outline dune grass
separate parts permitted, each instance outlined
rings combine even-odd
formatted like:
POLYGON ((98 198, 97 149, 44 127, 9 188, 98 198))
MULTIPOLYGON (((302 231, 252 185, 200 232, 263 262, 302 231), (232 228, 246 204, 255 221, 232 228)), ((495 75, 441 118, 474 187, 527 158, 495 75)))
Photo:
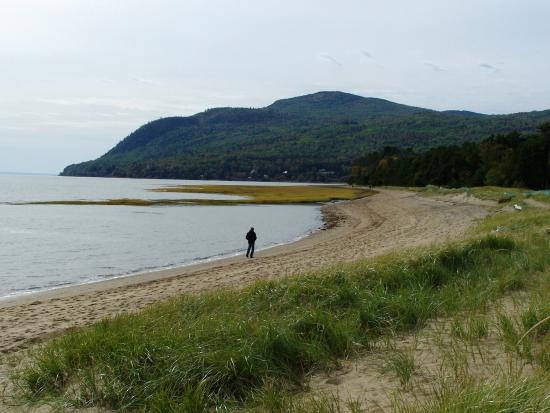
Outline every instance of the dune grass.
POLYGON ((537 377, 525 378, 511 377, 504 380, 486 382, 482 384, 471 381, 456 387, 443 387, 433 399, 413 405, 401 406, 397 409, 397 413, 463 413, 467 412, 478 413, 494 413, 513 412, 522 413, 535 412, 539 413, 550 412, 550 400, 548 396, 550 389, 550 377, 544 375, 537 377))
MULTIPOLYGON (((442 377, 434 385, 432 397, 413 402, 399 403, 395 406, 395 412, 399 413, 526 412, 550 412, 550 322, 544 322, 550 315, 550 267, 547 259, 543 259, 526 271, 521 278, 509 278, 506 274, 500 279, 511 290, 520 289, 524 290, 518 297, 517 307, 507 312, 498 309, 495 322, 496 334, 488 343, 492 346, 497 345, 509 354, 508 363, 499 376, 480 378, 461 369, 454 381, 447 381, 446 377, 442 377)), ((541 254, 550 255, 550 213, 542 209, 530 209, 521 213, 500 213, 489 217, 473 231, 477 234, 487 233, 498 228, 500 234, 507 234, 512 237, 520 244, 541 254)), ((473 343, 487 338, 490 326, 485 316, 479 312, 463 321, 456 317, 451 323, 451 333, 455 338, 473 343)), ((456 358, 464 357, 468 350, 462 350, 463 354, 453 354, 456 358)))
POLYGON ((465 323, 460 320, 456 319, 453 322, 451 330, 451 334, 457 338, 462 340, 473 341, 478 340, 487 336, 489 331, 489 327, 487 321, 482 317, 470 317, 465 323))
POLYGON ((401 384, 404 387, 408 385, 417 367, 414 358, 413 354, 410 352, 399 351, 395 351, 390 353, 386 361, 383 372, 392 372, 397 377, 398 377, 401 384))
MULTIPOLYGON (((524 359, 530 364, 539 368, 550 376, 550 270, 543 273, 545 276, 544 282, 533 292, 530 298, 529 305, 521 311, 514 314, 500 314, 498 320, 498 328, 500 337, 506 351, 511 354, 524 359)), ((548 382, 549 393, 550 395, 550 379, 548 382)))
POLYGON ((506 203, 515 200, 516 202, 524 198, 523 194, 530 190, 526 189, 518 188, 509 188, 490 186, 476 187, 450 188, 440 187, 432 185, 420 188, 416 188, 416 191, 428 195, 462 194, 463 193, 473 196, 483 200, 487 200, 496 201, 500 203, 506 203))
POLYGON ((518 203, 522 202, 526 199, 533 199, 537 201, 550 204, 550 196, 543 191, 534 191, 524 188, 509 188, 492 186, 455 188, 448 188, 431 185, 425 187, 413 188, 406 188, 428 196, 433 195, 460 194, 464 193, 469 196, 473 196, 480 199, 485 200, 495 201, 501 204, 514 203, 518 203))
MULTIPOLYGON (((505 379, 488 381, 481 384, 473 380, 469 380, 456 386, 443 383, 439 386, 435 397, 420 402, 410 403, 396 402, 391 412, 397 413, 509 413, 539 413, 550 412, 550 406, 549 387, 550 377, 544 374, 528 378, 514 377, 509 377, 505 379)), ((363 409, 361 399, 343 401, 336 395, 323 394, 317 397, 293 398, 276 392, 263 399, 263 405, 270 407, 264 408, 250 409, 254 413, 363 413, 371 411, 363 409)))
POLYGON ((253 185, 184 185, 186 186, 164 187, 150 190, 150 192, 226 195, 239 196, 243 198, 239 199, 198 199, 194 198, 180 199, 140 199, 124 198, 100 200, 59 200, 26 202, 22 204, 45 205, 92 205, 153 206, 186 205, 232 205, 255 204, 303 204, 327 202, 337 200, 350 200, 372 195, 374 192, 364 188, 341 185, 283 185, 279 186, 253 185))
POLYGON ((335 267, 311 274, 270 282, 261 282, 243 290, 184 296, 152 307, 137 314, 119 316, 84 329, 74 330, 33 350, 28 364, 13 377, 27 400, 56 399, 77 407, 99 406, 124 411, 143 409, 150 411, 207 411, 214 406, 232 408, 254 405, 257 396, 268 384, 277 389, 299 389, 308 373, 337 366, 339 359, 354 356, 366 351, 384 335, 419 328, 431 317, 486 305, 508 290, 517 288, 537 268, 548 264, 550 257, 539 250, 547 240, 541 237, 530 246, 506 236, 486 235, 469 241, 422 252, 415 256, 399 256, 335 267))

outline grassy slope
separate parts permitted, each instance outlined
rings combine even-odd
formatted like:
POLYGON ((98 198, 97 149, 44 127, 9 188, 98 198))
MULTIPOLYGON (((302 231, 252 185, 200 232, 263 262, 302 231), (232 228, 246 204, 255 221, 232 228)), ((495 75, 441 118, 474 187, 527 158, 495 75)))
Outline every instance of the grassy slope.
MULTIPOLYGON (((550 315, 550 272, 549 259, 545 258, 537 265, 522 274, 522 283, 518 289, 522 291, 517 307, 509 315, 501 310, 497 311, 495 323, 498 336, 498 344, 511 356, 508 360, 509 366, 503 368, 505 373, 499 377, 480 381, 466 372, 462 372, 456 384, 436 383, 434 396, 424 401, 402 404, 395 410, 399 413, 449 413, 476 412, 482 413, 513 412, 550 412, 550 324, 548 320, 532 330, 530 329, 550 315), (531 330, 528 336, 523 335, 531 330)), ((539 209, 530 209, 521 213, 500 213, 488 218, 476 228, 476 233, 481 234, 500 228, 503 233, 511 235, 516 241, 541 254, 548 256, 550 249, 550 212, 539 209)), ((470 329, 463 327, 459 318, 455 318, 453 325, 454 334, 460 336, 469 330, 465 335, 471 346, 482 358, 475 363, 483 363, 483 356, 479 342, 487 333, 486 329, 480 334, 472 334, 470 329)), ((480 192, 492 197, 496 193, 502 192, 503 188, 480 188, 480 192)))
MULTIPOLYGON (((339 359, 359 355, 387 334, 422 327, 429 318, 487 306, 508 291, 525 288, 536 275, 550 265, 549 211, 533 209, 520 214, 500 214, 485 221, 472 239, 452 245, 331 268, 319 272, 272 282, 262 282, 241 291, 229 291, 182 297, 150 308, 138 314, 120 316, 85 329, 75 330, 51 341, 33 352, 30 364, 15 378, 28 398, 56 398, 77 406, 102 406, 124 410, 140 408, 153 411, 194 412, 207 411, 207 406, 264 406, 272 412, 275 401, 266 396, 299 388, 308 372, 337 366, 339 359), (486 235, 492 230, 506 222, 505 235, 486 235)), ((313 411, 327 411, 326 404, 313 411)))
POLYGON ((142 199, 112 199, 95 201, 91 200, 60 200, 27 202, 23 204, 59 205, 119 205, 142 206, 169 205, 231 205, 254 204, 298 204, 327 202, 337 200, 350 200, 364 197, 374 193, 361 187, 319 185, 303 186, 274 186, 230 185, 188 185, 155 189, 151 192, 159 192, 231 195, 245 197, 241 199, 230 200, 202 199, 162 199, 158 200, 142 199))

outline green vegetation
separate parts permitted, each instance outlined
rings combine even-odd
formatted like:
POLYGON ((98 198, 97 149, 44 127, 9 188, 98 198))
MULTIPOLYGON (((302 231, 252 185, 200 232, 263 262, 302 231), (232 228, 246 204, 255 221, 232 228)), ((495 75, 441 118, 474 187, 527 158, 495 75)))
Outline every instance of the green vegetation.
MULTIPOLYGON (((535 274, 550 265, 548 233, 541 231, 540 222, 548 222, 549 212, 533 209, 521 214, 506 214, 486 221, 474 239, 436 249, 414 252, 414 256, 399 255, 330 268, 320 272, 257 284, 240 291, 213 292, 196 296, 188 295, 157 305, 137 314, 119 316, 84 329, 73 330, 48 342, 32 351, 30 360, 13 378, 28 400, 64 400, 65 404, 81 407, 99 406, 126 411, 134 409, 175 412, 206 411, 210 408, 258 408, 261 412, 266 403, 273 403, 267 411, 293 411, 274 408, 275 394, 284 395, 300 388, 310 372, 337 367, 341 358, 356 356, 372 349, 387 335, 422 327, 429 318, 486 307, 508 291, 524 287, 535 274), (482 235, 502 221, 507 221, 506 235, 482 235)), ((412 374, 411 363, 399 361, 393 364, 399 368, 404 379, 412 374)), ((328 400, 310 411, 333 411, 328 400)), ((309 411, 300 403, 288 402, 298 411, 309 411)))
POLYGON ((550 203, 550 190, 545 190, 547 191, 532 191, 524 194, 526 197, 534 200, 538 202, 546 203, 550 203))
POLYGON ((367 196, 374 192, 365 189, 346 186, 321 185, 299 186, 291 186, 287 185, 281 186, 237 185, 188 185, 184 186, 168 187, 152 190, 156 192, 197 193, 232 195, 248 197, 244 200, 226 200, 224 204, 246 203, 247 204, 283 204, 304 203, 327 202, 335 200, 345 200, 356 199, 367 196))
POLYGON ((463 340, 473 341, 478 340, 488 335, 489 329, 487 321, 483 318, 479 317, 474 317, 469 319, 464 323, 457 319, 454 320, 452 326, 451 333, 456 337, 463 340))
POLYGON ((501 203, 523 200, 527 191, 526 189, 516 188, 509 188, 492 186, 451 188, 439 187, 431 185, 425 186, 427 187, 412 189, 427 195, 436 195, 459 194, 464 193, 469 196, 473 196, 479 199, 495 201, 501 203))
POLYGON ((432 185, 428 185, 425 187, 408 187, 407 190, 414 191, 426 196, 458 194, 463 194, 483 200, 495 201, 500 204, 518 203, 522 203, 528 200, 533 200, 542 204, 550 204, 550 193, 547 191, 532 191, 520 188, 506 188, 493 186, 452 188, 439 187, 432 185))
POLYGON ((507 351, 518 355, 537 365, 541 366, 544 370, 550 373, 550 322, 541 322, 550 316, 550 288, 546 287, 543 291, 538 293, 528 308, 523 311, 519 314, 512 316, 501 314, 498 321, 499 333, 507 351), (528 335, 524 333, 535 327, 528 335))
POLYGON ((409 383, 415 371, 416 367, 414 358, 411 353, 407 353, 402 351, 395 351, 390 354, 387 360, 386 364, 384 368, 384 372, 392 372, 398 377, 400 382, 402 386, 407 386, 409 383))
POLYGON ((348 177, 352 161, 359 155, 391 146, 422 151, 438 146, 479 140, 491 134, 534 131, 539 124, 550 121, 550 111, 523 113, 508 115, 485 115, 468 112, 449 111, 441 112, 397 104, 381 99, 367 98, 339 92, 321 92, 310 95, 277 101, 268 107, 259 109, 231 108, 212 109, 189 117, 172 117, 157 120, 142 126, 97 160, 68 166, 61 175, 157 178, 212 179, 267 180, 338 181, 348 177))
POLYGON ((438 147, 419 154, 411 150, 403 150, 393 147, 387 147, 381 151, 372 153, 358 160, 354 164, 350 178, 351 183, 378 185, 416 186, 435 185, 453 187, 464 187, 490 185, 544 189, 550 188, 550 122, 540 126, 538 133, 523 136, 515 132, 505 135, 499 135, 488 138, 479 143, 466 143, 460 146, 455 145, 438 147))
POLYGON ((150 190, 154 192, 165 192, 199 194, 212 194, 240 196, 244 199, 196 199, 192 198, 184 199, 131 199, 87 200, 60 200, 27 202, 23 204, 59 205, 125 205, 138 206, 173 205, 231 205, 254 204, 298 204, 327 202, 337 200, 351 200, 371 195, 375 192, 363 188, 329 185, 292 186, 288 185, 280 186, 236 185, 185 185, 187 186, 168 187, 150 190))
POLYGON ((458 387, 444 388, 437 395, 435 399, 415 405, 398 409, 398 413, 459 413, 470 412, 474 413, 531 412, 550 412, 550 398, 548 397, 550 377, 546 376, 526 379, 514 378, 495 382, 491 381, 481 384, 471 381, 458 387))

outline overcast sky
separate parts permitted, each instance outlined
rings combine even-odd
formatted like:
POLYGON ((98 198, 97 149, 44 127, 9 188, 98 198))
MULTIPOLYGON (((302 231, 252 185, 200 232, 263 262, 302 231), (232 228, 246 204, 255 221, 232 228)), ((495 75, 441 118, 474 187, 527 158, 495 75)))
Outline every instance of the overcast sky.
POLYGON ((550 1, 546 0, 310 0, 0 0, 0 171, 41 172, 59 173, 65 165, 99 157, 139 125, 162 116, 190 115, 210 107, 225 106, 262 107, 275 100, 323 90, 339 90, 434 109, 464 109, 487 113, 503 113, 550 109, 550 1))

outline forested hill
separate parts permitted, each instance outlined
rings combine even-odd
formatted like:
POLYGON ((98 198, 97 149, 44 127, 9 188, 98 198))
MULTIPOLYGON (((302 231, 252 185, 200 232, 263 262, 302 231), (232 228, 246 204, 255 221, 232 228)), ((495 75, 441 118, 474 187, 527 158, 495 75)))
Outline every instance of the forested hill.
POLYGON ((472 187, 485 185, 507 187, 526 187, 539 190, 550 189, 550 122, 541 125, 536 133, 522 134, 515 132, 503 135, 495 135, 477 143, 469 142, 458 145, 441 146, 417 154, 413 150, 387 147, 382 150, 373 152, 356 160, 353 164, 349 182, 353 184, 372 185, 417 186, 433 185, 449 187, 472 187))
POLYGON ((61 175, 123 177, 206 179, 329 180, 341 180, 349 175, 352 161, 361 155, 389 146, 414 149, 419 152, 437 146, 481 140, 489 135, 514 131, 534 131, 539 124, 550 121, 550 110, 506 115, 486 115, 464 111, 437 111, 403 105, 380 99, 363 97, 340 92, 321 92, 310 95, 279 100, 264 108, 222 108, 210 109, 189 117, 173 117, 156 120, 137 129, 103 156, 95 160, 71 165, 65 168, 61 175))

